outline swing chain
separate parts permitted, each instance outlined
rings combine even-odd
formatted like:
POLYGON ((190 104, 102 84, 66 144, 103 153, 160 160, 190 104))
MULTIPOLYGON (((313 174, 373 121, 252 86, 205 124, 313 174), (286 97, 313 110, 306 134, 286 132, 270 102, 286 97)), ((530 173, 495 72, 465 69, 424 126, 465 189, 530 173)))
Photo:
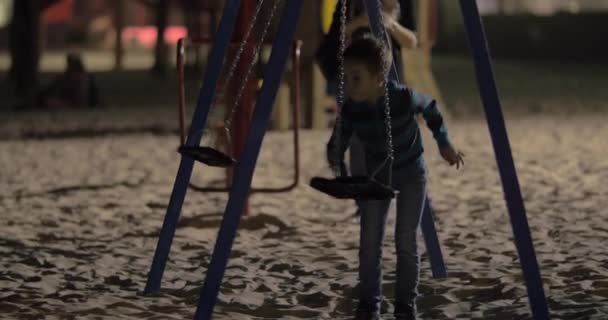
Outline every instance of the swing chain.
MULTIPOLYGON (((235 73, 237 66, 240 61, 248 39, 254 27, 257 20, 263 4, 264 0, 259 0, 256 6, 254 14, 251 21, 245 34, 244 39, 239 45, 233 61, 230 67, 224 82, 228 86, 235 73)), ((215 97, 212 103, 212 106, 215 106, 218 100, 220 101, 224 99, 225 95, 225 91, 222 91, 215 97), (221 94, 221 99, 219 98, 221 94)), ((199 133, 205 130, 204 125, 199 132, 199 133)))
MULTIPOLYGON (((384 100, 384 104, 385 121, 387 142, 388 156, 392 162, 394 159, 394 153, 392 135, 392 127, 390 111, 390 99, 388 87, 389 75, 390 74, 389 65, 392 65, 390 57, 390 52, 388 49, 388 42, 390 40, 385 33, 385 41, 383 41, 384 47, 384 61, 383 65, 384 80, 383 82, 385 99, 384 100)), ((384 32, 385 32, 384 23, 384 18, 381 9, 380 1, 377 1, 377 9, 379 13, 379 21, 381 28, 378 28, 384 32)))
POLYGON ((376 176, 381 169, 388 163, 389 174, 388 177, 390 186, 392 183, 392 170, 394 159, 394 152, 392 134, 392 124, 390 110, 390 98, 388 85, 389 79, 391 61, 390 57, 389 44, 390 39, 386 33, 384 26, 384 18, 382 12, 380 0, 376 1, 378 15, 378 25, 377 29, 382 31, 384 36, 383 37, 382 42, 384 50, 382 67, 383 75, 384 105, 384 116, 386 133, 387 156, 381 165, 372 173, 372 180, 376 176))
POLYGON ((335 125, 336 129, 335 144, 338 150, 334 153, 336 157, 335 161, 336 165, 333 169, 336 176, 342 176, 341 163, 342 160, 341 155, 342 143, 341 139, 342 131, 342 121, 341 114, 344 104, 344 86, 345 82, 344 65, 344 54, 346 47, 346 24, 347 0, 340 0, 342 1, 340 9, 340 30, 338 58, 339 62, 337 102, 336 123, 335 125))
MULTIPOLYGON (((245 34, 244 39, 240 44, 234 59, 231 65, 225 80, 226 85, 230 85, 229 84, 233 77, 237 67, 240 61, 248 39, 254 27, 262 7, 264 0, 259 0, 256 6, 254 14, 251 21, 245 34)), ((223 91, 221 96, 225 96, 225 91, 223 91)))
MULTIPOLYGON (((274 0, 273 6, 264 26, 264 28, 258 42, 257 46, 254 48, 252 61, 249 65, 247 70, 241 82, 242 83, 232 104, 229 115, 224 122, 224 127, 229 146, 232 145, 230 132, 233 119, 235 115, 236 111, 244 92, 245 88, 248 84, 248 80, 257 60, 258 56, 270 27, 273 18, 282 0, 274 0)), ((234 61, 232 65, 231 69, 235 69, 238 61, 234 61)), ((249 33, 243 41, 242 45, 247 42, 249 33)), ((249 31, 253 30, 254 20, 251 25, 249 31)), ((259 11, 259 8, 256 12, 256 18, 259 11)))
MULTIPOLYGON (((342 120, 341 115, 342 109, 344 105, 344 53, 346 45, 346 13, 347 11, 346 0, 343 0, 341 5, 340 26, 340 42, 338 60, 339 60, 338 87, 337 101, 338 107, 336 115, 336 130, 335 144, 339 151, 335 153, 338 158, 336 160, 337 166, 333 168, 337 177, 341 175, 340 161, 341 147, 342 120)), ((382 65, 383 78, 384 108, 384 116, 386 132, 386 136, 387 156, 381 165, 373 173, 371 177, 373 180, 378 173, 388 162, 389 168, 389 185, 392 184, 392 170, 394 159, 394 151, 392 135, 392 126, 390 110, 390 99, 388 86, 390 53, 387 49, 389 38, 385 33, 386 41, 382 42, 384 50, 384 61, 382 65)), ((380 0, 376 1, 379 16, 378 23, 380 24, 378 29, 386 32, 384 28, 384 22, 380 0)))

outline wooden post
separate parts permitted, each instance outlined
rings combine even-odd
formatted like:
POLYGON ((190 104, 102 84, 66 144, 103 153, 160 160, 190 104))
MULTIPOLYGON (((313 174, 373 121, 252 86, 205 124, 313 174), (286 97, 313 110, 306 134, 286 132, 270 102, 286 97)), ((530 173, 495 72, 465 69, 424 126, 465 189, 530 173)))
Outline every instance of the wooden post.
POLYGON ((122 70, 123 66, 124 48, 122 42, 122 32, 124 28, 125 6, 124 0, 114 0, 114 10, 115 20, 114 18, 115 26, 115 43, 114 52, 115 62, 114 69, 115 71, 122 70))
POLYGON ((290 90, 289 86, 285 84, 281 84, 278 90, 273 109, 272 118, 273 129, 278 130, 286 130, 290 128, 290 106, 291 102, 290 97, 290 90))
POLYGON ((417 29, 419 40, 419 47, 412 49, 403 48, 402 53, 402 58, 405 71, 404 78, 409 86, 436 99, 441 106, 445 105, 445 101, 433 75, 431 61, 432 48, 434 44, 436 35, 436 29, 434 25, 436 22, 436 4, 435 0, 419 0, 417 7, 417 29))
POLYGON ((37 106, 37 96, 39 81, 38 76, 40 52, 40 13, 41 7, 38 1, 28 0, 20 0, 13 3, 13 16, 9 30, 11 61, 10 77, 15 82, 15 92, 18 97, 22 99, 23 106, 27 108, 33 108, 37 106))
POLYGON ((155 47, 155 61, 152 70, 156 75, 165 76, 168 66, 168 48, 165 42, 165 32, 168 25, 169 13, 170 6, 169 5, 169 0, 159 0, 155 7, 156 11, 156 27, 157 35, 155 47))

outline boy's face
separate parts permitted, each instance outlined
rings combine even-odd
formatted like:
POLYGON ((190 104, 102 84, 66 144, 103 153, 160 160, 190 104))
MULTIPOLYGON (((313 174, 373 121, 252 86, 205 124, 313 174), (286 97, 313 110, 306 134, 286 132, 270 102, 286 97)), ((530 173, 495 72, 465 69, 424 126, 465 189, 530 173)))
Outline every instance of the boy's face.
POLYGON ((383 10, 386 12, 387 12, 392 15, 398 13, 399 7, 399 2, 396 0, 386 0, 382 1, 383 10))
POLYGON ((358 103, 366 101, 368 102, 375 103, 378 97, 382 94, 381 90, 382 86, 382 79, 379 73, 372 72, 365 64, 357 61, 350 61, 346 60, 344 66, 345 78, 345 96, 358 103))

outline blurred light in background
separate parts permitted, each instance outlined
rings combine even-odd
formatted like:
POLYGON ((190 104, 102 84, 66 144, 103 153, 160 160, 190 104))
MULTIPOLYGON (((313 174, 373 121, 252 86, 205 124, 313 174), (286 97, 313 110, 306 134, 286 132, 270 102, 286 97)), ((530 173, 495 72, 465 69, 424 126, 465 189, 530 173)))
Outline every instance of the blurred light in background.
POLYGON ((477 0, 478 6, 481 14, 488 15, 492 15, 503 14, 507 15, 514 14, 529 14, 543 16, 553 15, 562 12, 572 13, 608 11, 608 0, 477 0))
POLYGON ((45 10, 43 14, 42 21, 47 24, 62 22, 72 18, 73 14, 73 0, 62 0, 45 10))
POLYGON ((0 0, 0 28, 6 27, 9 23, 11 18, 12 12, 12 8, 13 0, 0 0))
MULTIPOLYGON (((131 26, 124 29, 121 36, 123 43, 137 47, 153 48, 156 42, 157 36, 157 30, 155 26, 149 25, 147 26, 131 26)), ((176 45, 179 38, 186 37, 187 31, 185 27, 181 26, 168 26, 165 31, 165 41, 167 44, 176 45)))

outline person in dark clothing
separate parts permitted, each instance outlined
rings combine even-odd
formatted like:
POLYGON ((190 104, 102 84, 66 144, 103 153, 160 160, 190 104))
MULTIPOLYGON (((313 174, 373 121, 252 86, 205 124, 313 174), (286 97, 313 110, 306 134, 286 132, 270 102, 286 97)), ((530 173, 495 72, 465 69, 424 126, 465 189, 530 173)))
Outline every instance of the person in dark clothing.
POLYGON ((48 86, 41 91, 39 98, 40 106, 44 108, 71 108, 94 107, 99 106, 99 96, 98 89, 93 76, 87 73, 81 58, 75 54, 68 54, 66 58, 67 65, 66 69, 63 73, 52 80, 48 86))

